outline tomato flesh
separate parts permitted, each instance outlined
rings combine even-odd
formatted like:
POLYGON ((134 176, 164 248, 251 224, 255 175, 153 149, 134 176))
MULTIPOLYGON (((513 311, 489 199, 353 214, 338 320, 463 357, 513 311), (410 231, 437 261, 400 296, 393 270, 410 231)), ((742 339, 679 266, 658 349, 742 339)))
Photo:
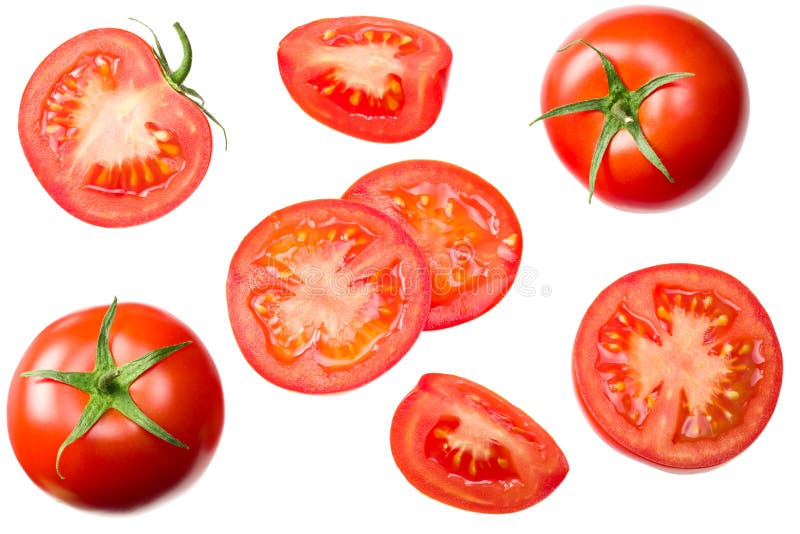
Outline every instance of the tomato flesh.
POLYGON ((60 46, 44 60, 29 81, 20 106, 19 130, 22 146, 36 176, 54 200, 71 214, 89 223, 112 227, 140 224, 162 216, 187 199, 203 178, 210 162, 211 134, 207 119, 195 104, 168 85, 149 46, 137 36, 123 30, 101 29, 83 33, 60 46))
POLYGON ((668 265, 654 267, 628 275, 605 290, 587 312, 576 339, 574 367, 579 394, 590 415, 603 432, 625 449, 649 461, 670 467, 689 468, 707 467, 721 463, 741 452, 761 431, 772 413, 779 392, 782 372, 782 357, 776 336, 766 313, 755 298, 741 283, 724 273, 702 266, 668 265))
POLYGON ((430 314, 426 326, 427 330, 449 327, 476 318, 496 305, 512 286, 518 269, 522 250, 522 234, 519 222, 510 204, 497 189, 474 173, 452 164, 429 160, 408 160, 384 166, 369 173, 354 183, 342 197, 365 203, 377 208, 402 225, 424 251, 431 275, 432 294, 430 314))
POLYGON ((432 373, 423 376, 415 388, 398 406, 391 425, 391 446, 395 462, 408 481, 423 493, 446 504, 472 511, 488 513, 509 513, 527 508, 545 498, 561 483, 568 471, 566 459, 552 438, 529 416, 489 389, 457 376, 432 373))
POLYGON ((278 60, 282 78, 290 94, 302 109, 315 119, 337 130, 362 139, 379 142, 400 142, 419 136, 434 123, 441 109, 452 55, 449 47, 441 38, 426 30, 401 21, 375 17, 344 17, 319 20, 297 28, 291 32, 280 42, 278 60))
POLYGON ((245 355, 253 366, 268 379, 290 389, 320 393, 352 388, 374 378, 399 360, 419 334, 427 314, 430 289, 425 266, 418 248, 400 228, 371 208, 342 200, 308 201, 283 209, 268 217, 245 238, 232 261, 228 284, 229 308, 234 331, 245 355))

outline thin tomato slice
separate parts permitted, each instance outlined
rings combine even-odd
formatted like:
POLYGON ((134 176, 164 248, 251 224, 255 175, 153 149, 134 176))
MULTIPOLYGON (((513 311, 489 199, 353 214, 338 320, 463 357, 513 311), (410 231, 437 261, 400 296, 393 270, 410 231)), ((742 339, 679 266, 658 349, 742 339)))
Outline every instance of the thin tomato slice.
POLYGON ((310 393, 327 393, 355 388, 375 378, 392 366, 408 351, 425 324, 430 300, 429 275, 421 251, 402 229, 378 211, 357 203, 334 199, 309 201, 287 207, 268 216, 245 237, 232 259, 227 285, 228 305, 232 328, 243 353, 254 369, 271 382, 288 389, 310 393))
POLYGON ((452 55, 450 48, 442 38, 425 29, 397 20, 364 16, 321 19, 299 27, 285 36, 278 49, 278 62, 282 79, 290 95, 305 112, 323 124, 354 137, 377 142, 400 142, 419 136, 430 128, 436 120, 442 107, 452 55))
POLYGON ((775 408, 782 380, 782 354, 772 323, 759 301, 740 281, 721 271, 700 265, 672 264, 655 266, 626 275, 606 288, 589 307, 575 339, 573 366, 576 388, 586 411, 602 435, 629 453, 655 464, 675 468, 706 468, 726 462, 748 447, 763 430, 775 408))
POLYGON ((408 160, 381 167, 362 177, 347 190, 343 197, 376 207, 404 227, 425 252, 432 281, 432 300, 426 330, 439 329, 462 323, 478 317, 496 305, 511 287, 518 271, 522 249, 522 234, 519 222, 510 204, 496 188, 476 174, 453 164, 431 160, 408 160))
POLYGON ((542 500, 555 490, 566 476, 569 468, 565 457, 551 436, 528 415, 489 389, 466 379, 452 375, 431 373, 423 376, 417 385, 398 406, 392 422, 390 438, 392 452, 396 463, 407 480, 421 492, 441 502, 470 511, 489 513, 509 513, 527 508, 542 500))
POLYGON ((97 29, 80 34, 61 45, 43 60, 30 79, 21 100, 18 129, 22 147, 34 173, 50 196, 65 210, 79 219, 99 226, 118 227, 140 224, 164 215, 186 200, 201 182, 210 162, 212 139, 208 121, 198 106, 168 85, 150 46, 135 34, 120 29, 97 29))

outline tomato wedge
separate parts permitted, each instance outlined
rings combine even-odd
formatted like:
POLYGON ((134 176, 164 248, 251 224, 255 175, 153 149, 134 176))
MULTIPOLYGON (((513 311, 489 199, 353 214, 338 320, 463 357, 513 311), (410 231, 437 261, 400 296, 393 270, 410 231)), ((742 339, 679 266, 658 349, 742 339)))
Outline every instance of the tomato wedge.
POLYGON ((707 468, 723 463, 746 449, 765 427, 775 408, 782 380, 782 354, 774 328, 764 308, 747 287, 730 275, 709 267, 687 264, 669 264, 650 267, 624 276, 602 291, 586 312, 575 339, 573 366, 576 388, 585 409, 602 436, 631 454, 658 465, 674 468, 707 468))
POLYGON ((391 447, 395 462, 407 480, 421 492, 441 502, 470 511, 489 513, 510 513, 530 507, 546 497, 555 490, 566 476, 569 468, 565 457, 551 436, 528 415, 492 391, 471 381, 454 375, 431 373, 422 376, 418 384, 400 403, 393 418, 390 434, 391 447))
POLYGON ((317 20, 292 30, 280 43, 277 56, 282 79, 290 95, 307 114, 333 129, 364 140, 388 143, 405 141, 421 135, 434 124, 442 107, 452 56, 451 49, 442 38, 427 30, 402 21, 376 17, 359 16, 317 20))
MULTIPOLYGON (((168 82, 153 49, 137 35, 121 29, 105 28, 85 32, 65 42, 45 58, 32 75, 21 99, 18 127, 21 145, 34 173, 50 196, 65 210, 81 220, 104 227, 131 226, 153 220, 169 212, 187 199, 205 176, 212 151, 212 135, 203 109, 179 91, 197 94, 181 85, 189 68, 182 66, 168 82)), ((191 64, 191 50, 183 30, 176 24, 185 52, 184 62, 191 64)))
POLYGON ((432 300, 426 330, 439 329, 462 323, 478 317, 496 305, 512 286, 519 266, 522 249, 522 234, 519 222, 510 204, 498 190, 476 174, 450 163, 430 160, 408 160, 381 167, 362 177, 346 191, 344 198, 368 204, 387 214, 409 233, 425 252, 432 281, 432 300))
POLYGON ((375 378, 392 366, 408 351, 424 326, 430 302, 430 283, 423 254, 406 232, 377 210, 354 202, 333 199, 308 201, 281 209, 267 217, 246 236, 232 259, 227 284, 228 309, 234 334, 246 359, 266 379, 284 388, 309 393, 328 393, 355 388, 375 378))

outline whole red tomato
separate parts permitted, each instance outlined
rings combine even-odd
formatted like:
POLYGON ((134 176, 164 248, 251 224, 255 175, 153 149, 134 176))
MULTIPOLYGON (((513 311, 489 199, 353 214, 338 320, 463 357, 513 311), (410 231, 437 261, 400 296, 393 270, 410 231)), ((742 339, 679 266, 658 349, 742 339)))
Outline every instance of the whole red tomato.
POLYGON ((117 306, 115 301, 110 308, 98 307, 76 312, 53 322, 38 335, 23 356, 10 385, 7 409, 8 432, 14 453, 30 479, 48 493, 74 506, 110 510, 128 509, 148 503, 195 478, 205 469, 215 450, 223 428, 224 411, 221 381, 207 349, 187 326, 164 311, 142 304, 124 303, 117 306))
POLYGON ((565 40, 565 48, 556 53, 546 71, 541 96, 541 103, 548 135, 557 154, 569 171, 588 187, 593 195, 618 208, 640 211, 668 209, 683 205, 704 194, 718 182, 730 167, 740 147, 747 124, 749 104, 745 75, 736 54, 724 39, 706 24, 685 13, 660 7, 627 7, 606 12, 584 23, 565 40))

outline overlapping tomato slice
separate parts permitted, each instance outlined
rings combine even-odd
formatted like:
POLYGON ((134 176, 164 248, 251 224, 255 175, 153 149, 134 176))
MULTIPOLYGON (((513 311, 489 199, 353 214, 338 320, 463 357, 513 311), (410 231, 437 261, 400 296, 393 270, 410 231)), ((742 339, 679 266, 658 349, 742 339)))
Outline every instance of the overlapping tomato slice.
POLYGON ((228 303, 232 326, 242 351, 252 366, 267 379, 285 388, 312 393, 324 393, 351 389, 373 379, 393 365, 407 352, 424 326, 429 306, 430 284, 426 264, 418 247, 402 229, 378 211, 363 205, 342 200, 316 200, 293 205, 271 214, 246 236, 232 259, 228 281, 228 303))
POLYGON ((509 202, 496 188, 479 176, 459 166, 435 160, 408 160, 391 164, 372 171, 355 182, 344 194, 344 198, 368 204, 384 212, 403 227, 423 249, 431 272, 432 292, 431 310, 426 326, 428 330, 444 328, 474 319, 495 306, 510 289, 518 271, 522 249, 522 234, 519 222, 509 202))

